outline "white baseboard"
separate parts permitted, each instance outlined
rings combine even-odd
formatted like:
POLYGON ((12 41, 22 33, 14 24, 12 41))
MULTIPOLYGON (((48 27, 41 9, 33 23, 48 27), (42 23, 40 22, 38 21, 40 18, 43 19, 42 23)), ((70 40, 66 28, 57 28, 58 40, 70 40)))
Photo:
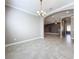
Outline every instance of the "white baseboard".
POLYGON ((59 35, 59 33, 52 33, 48 32, 44 34, 50 34, 59 35))
POLYGON ((19 44, 25 43, 31 41, 36 40, 42 38, 40 39, 45 39, 42 37, 37 37, 35 38, 29 39, 17 42, 8 44, 5 45, 5 47, 7 47, 19 44))

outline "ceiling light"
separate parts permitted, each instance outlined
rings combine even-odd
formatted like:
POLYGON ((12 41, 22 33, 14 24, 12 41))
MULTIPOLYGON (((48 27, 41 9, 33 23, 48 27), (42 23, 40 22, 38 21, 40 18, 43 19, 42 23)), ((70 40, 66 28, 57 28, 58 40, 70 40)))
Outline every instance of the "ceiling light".
POLYGON ((67 15, 69 12, 70 11, 66 11, 67 15))
POLYGON ((46 16, 46 12, 42 12, 45 14, 46 16))
POLYGON ((38 14, 41 12, 37 11, 38 14))
POLYGON ((37 14, 40 16, 40 13, 37 14))
POLYGON ((47 12, 43 11, 42 4, 42 0, 40 0, 41 5, 40 3, 40 5, 41 7, 39 11, 37 11, 37 14, 43 17, 47 14, 45 13, 47 12))
POLYGON ((46 12, 42 11, 37 11, 37 14, 41 16, 45 16, 46 14, 46 12))
POLYGON ((41 10, 41 14, 42 13, 45 11, 41 10))

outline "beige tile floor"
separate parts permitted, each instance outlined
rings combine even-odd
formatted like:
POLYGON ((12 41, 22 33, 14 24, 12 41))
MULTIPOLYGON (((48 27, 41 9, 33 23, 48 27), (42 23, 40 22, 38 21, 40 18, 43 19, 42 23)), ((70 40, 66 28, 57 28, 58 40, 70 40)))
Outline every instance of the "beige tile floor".
POLYGON ((69 41, 67 42, 68 39, 61 39, 57 36, 53 35, 45 35, 45 39, 40 39, 36 40, 21 44, 13 46, 7 47, 6 50, 5 59, 73 59, 74 51, 73 44, 72 40, 70 43, 69 41))

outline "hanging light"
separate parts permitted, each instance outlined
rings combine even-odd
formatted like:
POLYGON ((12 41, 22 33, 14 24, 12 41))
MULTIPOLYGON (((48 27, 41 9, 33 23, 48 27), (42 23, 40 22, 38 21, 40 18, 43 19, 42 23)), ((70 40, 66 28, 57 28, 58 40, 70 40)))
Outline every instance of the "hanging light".
POLYGON ((45 10, 44 12, 42 6, 42 1, 44 0, 40 0, 40 4, 41 2, 40 6, 41 6, 39 11, 37 11, 37 14, 40 16, 44 17, 46 14, 45 10))

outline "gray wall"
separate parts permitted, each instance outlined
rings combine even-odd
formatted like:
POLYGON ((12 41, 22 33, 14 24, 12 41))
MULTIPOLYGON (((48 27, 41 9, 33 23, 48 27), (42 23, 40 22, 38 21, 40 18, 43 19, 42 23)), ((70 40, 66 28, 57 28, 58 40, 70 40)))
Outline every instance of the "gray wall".
POLYGON ((52 23, 48 24, 47 23, 44 27, 45 32, 55 33, 59 33, 60 26, 59 22, 58 24, 52 23))
POLYGON ((72 16, 71 19, 71 36, 73 40, 74 38, 74 16, 72 16))
POLYGON ((42 34, 43 30, 43 20, 39 17, 28 14, 13 8, 6 6, 5 11, 6 12, 5 15, 6 13, 5 18, 5 42, 6 44, 13 43, 19 41, 27 40, 33 38, 39 37, 43 37, 43 32, 42 34))

